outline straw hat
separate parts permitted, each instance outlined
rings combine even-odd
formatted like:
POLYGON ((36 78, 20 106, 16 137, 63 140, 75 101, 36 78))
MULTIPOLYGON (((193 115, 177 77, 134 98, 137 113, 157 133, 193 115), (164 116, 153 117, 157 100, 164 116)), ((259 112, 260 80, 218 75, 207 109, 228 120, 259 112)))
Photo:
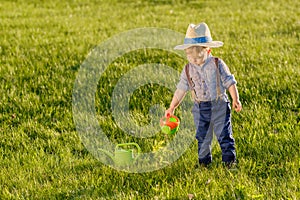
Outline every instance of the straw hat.
POLYGON ((202 46, 206 47, 215 48, 223 46, 223 42, 219 41, 213 41, 211 35, 210 31, 206 23, 201 23, 197 25, 193 24, 190 24, 187 30, 186 35, 184 40, 184 44, 176 46, 174 49, 181 50, 183 50, 192 46, 202 46))

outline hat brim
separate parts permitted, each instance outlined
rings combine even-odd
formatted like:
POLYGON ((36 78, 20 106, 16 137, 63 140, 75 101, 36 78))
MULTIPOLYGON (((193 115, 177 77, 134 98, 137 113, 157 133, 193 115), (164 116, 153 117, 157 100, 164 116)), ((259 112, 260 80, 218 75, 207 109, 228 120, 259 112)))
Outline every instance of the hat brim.
POLYGON ((200 46, 213 48, 217 48, 223 46, 223 42, 219 41, 211 41, 213 42, 206 43, 202 43, 188 44, 184 44, 175 46, 175 48, 173 49, 178 50, 183 50, 193 46, 200 46))

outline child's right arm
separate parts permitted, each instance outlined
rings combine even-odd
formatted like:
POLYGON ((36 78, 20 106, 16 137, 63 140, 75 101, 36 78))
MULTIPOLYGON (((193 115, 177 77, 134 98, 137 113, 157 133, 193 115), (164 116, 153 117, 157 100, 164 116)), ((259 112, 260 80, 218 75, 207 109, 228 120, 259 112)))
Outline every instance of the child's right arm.
POLYGON ((173 98, 169 107, 165 112, 165 117, 172 115, 173 115, 175 110, 179 105, 183 99, 186 93, 186 91, 180 89, 176 89, 176 90, 174 94, 173 98))

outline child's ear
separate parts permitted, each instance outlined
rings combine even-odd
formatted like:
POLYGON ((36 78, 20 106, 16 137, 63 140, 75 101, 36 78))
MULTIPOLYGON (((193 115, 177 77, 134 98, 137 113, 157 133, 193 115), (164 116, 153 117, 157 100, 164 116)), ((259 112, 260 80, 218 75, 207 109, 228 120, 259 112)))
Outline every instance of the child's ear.
POLYGON ((209 48, 207 52, 209 55, 211 53, 211 49, 209 48))

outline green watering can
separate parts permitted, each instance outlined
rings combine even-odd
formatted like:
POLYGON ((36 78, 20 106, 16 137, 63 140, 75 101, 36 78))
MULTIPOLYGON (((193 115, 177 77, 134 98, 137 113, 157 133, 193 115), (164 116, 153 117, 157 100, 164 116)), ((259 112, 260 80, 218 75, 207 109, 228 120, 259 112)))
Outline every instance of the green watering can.
POLYGON ((160 123, 161 129, 163 133, 168 134, 174 135, 178 130, 179 129, 180 121, 175 115, 168 115, 167 117, 163 117, 160 119, 160 123))
POLYGON ((121 144, 117 144, 115 148, 115 152, 114 155, 109 152, 105 150, 101 149, 100 150, 110 157, 114 162, 116 164, 119 166, 129 165, 130 164, 134 162, 139 156, 141 152, 141 149, 139 145, 135 143, 123 143, 121 144), (135 149, 124 149, 119 147, 123 147, 124 146, 135 146, 137 150, 137 153, 133 153, 135 149))

